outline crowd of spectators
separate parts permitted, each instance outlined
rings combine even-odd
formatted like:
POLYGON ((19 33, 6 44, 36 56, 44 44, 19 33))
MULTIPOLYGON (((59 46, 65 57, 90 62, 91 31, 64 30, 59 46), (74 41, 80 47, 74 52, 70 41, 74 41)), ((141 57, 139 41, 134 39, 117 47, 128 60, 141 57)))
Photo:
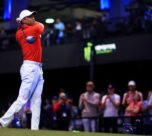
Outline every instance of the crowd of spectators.
MULTIPOLYGON (((152 134, 151 128, 152 126, 152 89, 148 93, 147 99, 143 100, 143 94, 136 89, 136 81, 128 81, 128 91, 123 94, 123 96, 119 95, 116 88, 113 84, 109 84, 105 94, 101 93, 95 91, 95 83, 89 80, 86 84, 86 89, 79 97, 79 104, 74 105, 72 98, 68 96, 67 92, 62 88, 60 90, 58 95, 52 97, 52 99, 46 99, 42 106, 42 113, 41 128, 44 129, 65 130, 74 131, 97 132, 111 132, 115 133, 120 132, 125 133, 148 134, 152 134)), ((30 103, 27 103, 22 110, 14 115, 14 119, 10 127, 25 128, 30 128, 30 119, 31 115, 30 108, 30 103)), ((2 114, 6 112, 4 110, 2 114)))
MULTIPOLYGON (((126 17, 114 18, 109 18, 108 12, 101 12, 101 16, 95 17, 88 17, 80 19, 76 19, 65 21, 64 19, 64 21, 59 18, 57 18, 53 24, 45 24, 45 31, 42 36, 43 42, 43 46, 45 47, 49 47, 52 45, 57 45, 70 43, 75 42, 81 42, 89 39, 94 40, 106 38, 113 36, 119 36, 126 35, 134 33, 147 32, 152 32, 152 22, 151 9, 144 10, 144 13, 140 14, 137 11, 139 10, 132 10, 130 11, 130 15, 126 17)), ((0 41, 1 45, 0 50, 15 49, 19 48, 15 40, 15 30, 4 30, 4 28, 1 28, 0 33, 0 41)))
POLYGON ((60 21, 62 20, 58 18, 55 23, 51 25, 47 25, 46 28, 47 28, 44 33, 43 36, 43 45, 48 47, 52 45, 56 45, 68 43, 75 42, 81 42, 81 41, 93 38, 97 38, 102 37, 102 34, 106 27, 104 27, 103 22, 105 22, 99 19, 101 18, 88 18, 81 20, 68 21, 66 22, 60 21))

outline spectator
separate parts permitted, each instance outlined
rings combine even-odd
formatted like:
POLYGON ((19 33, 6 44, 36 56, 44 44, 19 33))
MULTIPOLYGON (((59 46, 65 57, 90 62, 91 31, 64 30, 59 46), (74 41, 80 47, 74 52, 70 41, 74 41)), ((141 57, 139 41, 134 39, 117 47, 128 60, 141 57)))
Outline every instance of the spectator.
POLYGON ((148 107, 147 108, 150 116, 152 116, 152 90, 150 90, 148 94, 148 107))
POLYGON ((144 101, 143 104, 144 102, 143 107, 145 112, 144 123, 145 126, 144 129, 145 134, 152 134, 152 129, 151 131, 152 125, 152 117, 151 119, 152 115, 152 91, 151 89, 148 93, 148 97, 147 100, 144 101))
POLYGON ((62 98, 67 100, 67 96, 68 97, 64 89, 65 88, 60 88, 59 94, 59 98, 62 98))
POLYGON ((115 87, 111 84, 109 84, 107 88, 107 94, 102 97, 101 106, 103 110, 104 124, 104 131, 106 132, 110 132, 110 128, 112 128, 112 131, 115 133, 117 133, 117 122, 118 112, 120 104, 120 97, 119 95, 115 93, 115 87))
POLYGON ((67 105, 67 101, 66 94, 64 92, 60 92, 59 97, 59 98, 58 102, 54 104, 53 109, 53 110, 55 113, 57 117, 58 123, 58 128, 61 130, 68 130, 69 124, 71 117, 71 112, 69 106, 67 105))
POLYGON ((126 108, 125 111, 125 116, 133 117, 140 116, 141 116, 142 106, 142 102, 140 98, 140 95, 136 94, 134 97, 134 98, 129 104, 126 108))
POLYGON ((141 119, 142 113, 142 101, 139 94, 136 94, 134 97, 134 98, 129 104, 126 108, 125 111, 125 116, 130 118, 126 118, 125 121, 127 123, 131 124, 131 127, 132 125, 134 129, 133 133, 138 134, 142 134, 143 132, 142 127, 143 129, 142 123, 143 125, 142 117, 141 119))
POLYGON ((58 97, 57 96, 53 96, 52 101, 52 106, 54 106, 58 101, 58 97))
POLYGON ((50 100, 48 99, 45 100, 45 105, 43 107, 44 114, 43 112, 44 116, 43 114, 43 122, 44 120, 43 124, 44 122, 44 126, 47 130, 48 129, 51 127, 51 116, 53 109, 52 111, 52 106, 50 100))
POLYGON ((74 33, 73 29, 73 25, 69 22, 68 24, 67 22, 66 29, 66 33, 67 37, 71 38, 72 37, 74 33))
POLYGON ((68 99, 67 102, 69 108, 71 112, 71 122, 70 120, 69 130, 75 130, 76 128, 76 124, 75 126, 76 122, 76 119, 78 114, 78 110, 76 106, 73 105, 73 100, 72 99, 68 99))
POLYGON ((50 44, 51 40, 51 34, 53 31, 52 32, 48 25, 46 25, 45 28, 45 30, 43 34, 43 46, 50 47, 51 43, 50 44))
POLYGON ((45 100, 45 105, 43 107, 42 121, 42 125, 44 129, 51 129, 55 130, 58 129, 58 123, 56 113, 55 113, 53 108, 56 103, 57 103, 58 99, 56 96, 52 96, 54 97, 50 100, 48 99, 45 100))
POLYGON ((91 25, 90 21, 86 19, 85 21, 84 19, 83 28, 83 39, 86 40, 90 39, 91 35, 90 32, 91 34, 91 28, 90 30, 91 25))
POLYGON ((139 100, 142 101, 143 100, 143 96, 142 93, 136 90, 136 85, 135 81, 129 81, 128 86, 128 90, 129 88, 128 92, 126 92, 123 96, 122 104, 126 107, 127 106, 132 102, 134 101, 136 95, 139 95, 139 100))
POLYGON ((78 20, 75 22, 75 26, 74 30, 75 34, 75 38, 76 42, 79 41, 81 41, 83 36, 82 35, 82 28, 83 30, 81 22, 78 20))
POLYGON ((81 109, 82 113, 82 118, 83 118, 82 120, 84 128, 85 131, 88 132, 90 131, 93 132, 97 131, 97 127, 99 112, 99 108, 98 110, 100 101, 100 95, 94 91, 94 89, 95 87, 93 82, 91 81, 90 81, 86 83, 86 92, 82 94, 81 95, 79 101, 79 108, 81 109))
POLYGON ((52 107, 50 111, 51 115, 50 113, 51 120, 50 125, 51 125, 51 129, 53 129, 57 130, 58 128, 58 122, 56 113, 54 111, 54 107, 55 105, 58 101, 58 97, 56 96, 55 95, 52 99, 52 106, 51 104, 52 107))
POLYGON ((138 119, 141 123, 141 118, 136 116, 139 114, 140 115, 139 111, 140 112, 141 112, 143 97, 142 93, 136 90, 136 85, 135 81, 132 81, 132 80, 128 82, 128 92, 126 92, 123 96, 123 98, 122 103, 125 109, 125 116, 127 116, 127 118, 125 118, 125 122, 123 123, 127 124, 126 123, 130 124, 130 125, 135 127, 138 124, 138 128, 140 125, 138 123, 136 125, 136 121, 138 122, 138 119), (136 108, 135 109, 134 111, 131 111, 132 107, 136 108))
POLYGON ((77 32, 82 31, 82 26, 81 22, 77 20, 75 24, 75 31, 77 32))
POLYGON ((60 22, 62 21, 58 18, 56 21, 56 22, 54 26, 56 33, 56 44, 60 44, 64 37, 64 34, 65 26, 63 22, 60 22))

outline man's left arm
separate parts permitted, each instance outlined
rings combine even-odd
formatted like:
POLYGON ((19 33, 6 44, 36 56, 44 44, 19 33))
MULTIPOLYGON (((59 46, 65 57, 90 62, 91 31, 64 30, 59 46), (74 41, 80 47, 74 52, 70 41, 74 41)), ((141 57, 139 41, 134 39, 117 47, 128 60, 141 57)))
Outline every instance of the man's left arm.
POLYGON ((39 34, 39 35, 43 33, 44 31, 44 25, 41 23, 36 21, 35 23, 35 27, 34 28, 37 34, 39 34))

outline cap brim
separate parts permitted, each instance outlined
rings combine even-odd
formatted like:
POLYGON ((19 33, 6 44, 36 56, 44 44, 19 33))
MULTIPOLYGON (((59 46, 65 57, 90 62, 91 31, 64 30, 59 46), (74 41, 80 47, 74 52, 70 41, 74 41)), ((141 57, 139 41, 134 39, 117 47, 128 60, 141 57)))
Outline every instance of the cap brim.
POLYGON ((36 11, 32 11, 32 15, 38 14, 37 13, 36 11))
MULTIPOLYGON (((35 15, 37 12, 36 11, 32 11, 31 14, 29 15, 30 17, 31 15, 35 15)), ((28 16, 27 16, 28 17, 28 16)))
POLYGON ((16 18, 16 21, 19 22, 21 21, 20 18, 16 18))

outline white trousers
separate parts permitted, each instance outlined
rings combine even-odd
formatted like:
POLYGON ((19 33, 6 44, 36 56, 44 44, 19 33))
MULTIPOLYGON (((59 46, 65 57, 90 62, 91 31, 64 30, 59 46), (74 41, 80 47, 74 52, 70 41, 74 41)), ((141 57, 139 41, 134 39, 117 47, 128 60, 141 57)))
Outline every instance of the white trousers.
POLYGON ((20 111, 25 104, 29 101, 30 101, 30 108, 32 113, 31 124, 31 129, 34 130, 39 130, 40 113, 41 109, 41 96, 43 88, 44 79, 43 78, 43 74, 41 66, 41 64, 36 62, 30 61, 24 61, 22 65, 20 70, 21 78, 22 82, 19 90, 19 94, 17 99, 16 100, 11 106, 8 110, 0 120, 0 122, 4 128, 5 127, 8 126, 14 118, 14 114, 20 111))

